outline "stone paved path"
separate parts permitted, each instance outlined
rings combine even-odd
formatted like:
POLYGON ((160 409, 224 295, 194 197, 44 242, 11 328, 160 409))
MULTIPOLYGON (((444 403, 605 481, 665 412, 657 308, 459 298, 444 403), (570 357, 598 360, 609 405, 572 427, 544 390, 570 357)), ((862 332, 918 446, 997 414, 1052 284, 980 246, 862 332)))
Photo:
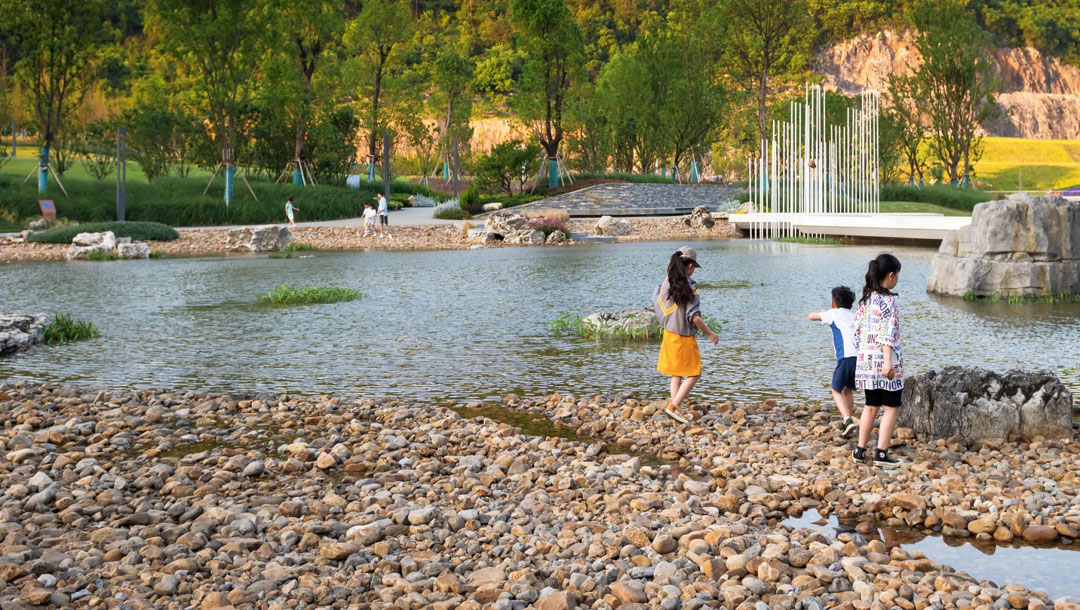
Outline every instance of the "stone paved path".
POLYGON ((717 211, 745 188, 733 185, 693 184, 652 184, 611 183, 597 185, 531 203, 521 208, 561 209, 568 211, 571 216, 643 216, 688 214, 697 206, 705 204, 712 211, 717 211))

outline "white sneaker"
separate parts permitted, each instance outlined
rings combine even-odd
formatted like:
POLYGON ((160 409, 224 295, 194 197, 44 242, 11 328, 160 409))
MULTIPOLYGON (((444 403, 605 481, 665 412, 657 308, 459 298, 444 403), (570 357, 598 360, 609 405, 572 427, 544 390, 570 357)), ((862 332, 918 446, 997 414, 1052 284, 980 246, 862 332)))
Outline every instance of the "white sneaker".
POLYGON ((688 424, 690 421, 675 411, 669 406, 663 412, 676 421, 683 424, 688 424))

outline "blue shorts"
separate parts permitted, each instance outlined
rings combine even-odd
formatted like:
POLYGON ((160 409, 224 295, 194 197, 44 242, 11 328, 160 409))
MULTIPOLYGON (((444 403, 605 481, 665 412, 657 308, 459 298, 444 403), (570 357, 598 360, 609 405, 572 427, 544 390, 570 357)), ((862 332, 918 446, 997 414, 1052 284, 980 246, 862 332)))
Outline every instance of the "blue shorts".
POLYGON ((855 381, 856 357, 846 357, 838 360, 832 377, 831 388, 837 392, 841 392, 846 388, 853 390, 855 389, 855 381))

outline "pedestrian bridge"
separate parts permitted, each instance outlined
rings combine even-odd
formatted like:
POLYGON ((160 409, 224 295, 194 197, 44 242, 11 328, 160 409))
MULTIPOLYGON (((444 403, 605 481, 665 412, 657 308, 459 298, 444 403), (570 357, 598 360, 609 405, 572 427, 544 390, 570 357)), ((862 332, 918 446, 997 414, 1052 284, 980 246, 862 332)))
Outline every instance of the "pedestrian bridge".
POLYGON ((947 232, 970 224, 971 217, 952 217, 931 213, 880 213, 876 214, 848 213, 827 214, 751 213, 741 214, 733 213, 728 215, 728 221, 742 233, 748 234, 766 227, 773 226, 783 233, 790 231, 795 235, 811 235, 940 241, 947 232))

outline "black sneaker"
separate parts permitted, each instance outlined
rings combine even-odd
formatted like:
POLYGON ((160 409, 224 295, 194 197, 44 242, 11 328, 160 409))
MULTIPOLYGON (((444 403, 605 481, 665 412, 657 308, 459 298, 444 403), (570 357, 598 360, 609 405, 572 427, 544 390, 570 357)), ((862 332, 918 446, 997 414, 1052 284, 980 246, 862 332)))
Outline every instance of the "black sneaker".
POLYGON ((866 454, 866 449, 861 447, 856 447, 853 451, 851 455, 853 462, 858 464, 865 463, 867 457, 866 454))
POLYGON ((851 417, 847 417, 842 421, 843 427, 842 437, 846 438, 850 437, 853 431, 857 430, 859 426, 857 422, 851 417))
POLYGON ((888 451, 879 449, 875 450, 874 463, 875 465, 883 467, 894 467, 900 464, 900 461, 888 455, 888 451))

